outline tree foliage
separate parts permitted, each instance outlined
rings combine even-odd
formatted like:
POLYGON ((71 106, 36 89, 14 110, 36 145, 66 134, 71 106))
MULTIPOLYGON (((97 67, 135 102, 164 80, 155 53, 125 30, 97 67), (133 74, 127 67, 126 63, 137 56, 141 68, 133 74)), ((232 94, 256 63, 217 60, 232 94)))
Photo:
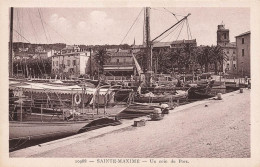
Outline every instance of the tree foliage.
MULTIPOLYGON (((227 60, 227 56, 224 51, 222 47, 218 46, 212 46, 194 47, 189 44, 185 44, 184 47, 173 48, 167 49, 153 50, 153 62, 154 70, 158 72, 166 73, 177 72, 175 71, 182 72, 187 72, 193 73, 199 66, 204 72, 208 72, 212 69, 208 67, 214 66, 215 73, 222 72, 223 62, 227 60)), ((146 56, 145 50, 142 50, 137 53, 136 57, 141 67, 145 68, 146 56)))
POLYGON ((52 64, 51 58, 48 58, 44 59, 23 59, 14 61, 13 66, 13 70, 14 76, 21 75, 25 76, 26 77, 30 77, 28 76, 35 77, 42 77, 45 75, 49 75, 51 74, 52 64))
POLYGON ((106 51, 106 50, 105 48, 101 48, 101 50, 100 48, 94 56, 94 59, 97 65, 99 66, 100 72, 102 75, 104 72, 104 65, 110 58, 110 53, 106 51))

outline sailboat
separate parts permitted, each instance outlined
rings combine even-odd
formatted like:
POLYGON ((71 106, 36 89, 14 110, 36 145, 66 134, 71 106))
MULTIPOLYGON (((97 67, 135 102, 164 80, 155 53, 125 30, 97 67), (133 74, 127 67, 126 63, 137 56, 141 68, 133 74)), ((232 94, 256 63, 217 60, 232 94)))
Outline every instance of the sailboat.
MULTIPOLYGON (((96 88, 92 88, 84 86, 58 84, 44 83, 38 83, 27 81, 10 80, 9 87, 9 139, 10 143, 31 140, 37 140, 61 137, 75 134, 83 131, 82 128, 86 130, 86 126, 90 124, 91 122, 101 120, 103 121, 110 120, 109 122, 118 122, 113 119, 108 117, 105 115, 86 114, 77 112, 76 109, 80 109, 84 110, 85 105, 93 103, 94 105, 102 100, 105 107, 110 101, 108 100, 113 100, 113 90, 108 87, 104 87, 100 86, 96 88), (39 106, 35 105, 36 101, 45 100, 40 102, 39 106), (66 102, 69 103, 66 109, 66 102), (70 116, 65 115, 69 112, 70 116), (65 112, 65 110, 69 111, 65 112)), ((13 16, 14 8, 11 6, 10 13, 10 26, 9 59, 9 78, 13 77, 13 59, 12 55, 13 31, 13 16)))
MULTIPOLYGON (((146 86, 147 87, 152 87, 153 82, 154 83, 153 79, 155 75, 154 75, 153 71, 152 54, 153 43, 159 38, 186 19, 191 15, 189 14, 167 29, 151 41, 150 36, 150 8, 146 7, 144 11, 145 12, 144 16, 145 26, 145 36, 146 38, 144 42, 146 53, 146 63, 144 68, 147 71, 143 74, 145 79, 142 84, 146 86)), ((157 103, 173 101, 177 101, 182 99, 186 99, 188 96, 188 90, 184 91, 185 90, 177 90, 172 93, 162 93, 156 94, 151 92, 147 92, 144 94, 141 93, 141 84, 138 89, 140 91, 135 94, 134 99, 135 102, 150 103, 157 103)))

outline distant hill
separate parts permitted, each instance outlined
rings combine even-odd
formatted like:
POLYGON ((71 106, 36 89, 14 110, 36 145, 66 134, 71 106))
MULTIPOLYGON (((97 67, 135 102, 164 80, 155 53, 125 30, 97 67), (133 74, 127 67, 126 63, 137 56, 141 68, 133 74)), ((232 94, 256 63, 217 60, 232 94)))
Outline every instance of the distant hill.
MULTIPOLYGON (((29 53, 34 53, 36 48, 40 46, 41 47, 45 50, 54 50, 58 51, 66 47, 66 44, 64 43, 46 44, 35 44, 19 42, 14 42, 13 44, 13 48, 14 52, 19 52, 19 48, 22 49, 28 48, 28 51, 25 51, 29 53)), ((92 49, 95 51, 99 49, 104 49, 102 48, 109 49, 117 49, 119 48, 124 50, 126 49, 130 49, 131 46, 127 44, 123 44, 119 45, 78 45, 80 48, 87 49, 91 48, 92 49)))
POLYGON ((19 47, 20 49, 24 48, 28 48, 28 52, 30 53, 34 53, 36 48, 40 46, 44 49, 47 50, 56 50, 58 51, 66 47, 66 44, 64 43, 47 44, 34 44, 28 43, 18 42, 14 42, 13 45, 13 51, 15 52, 19 52, 19 47))

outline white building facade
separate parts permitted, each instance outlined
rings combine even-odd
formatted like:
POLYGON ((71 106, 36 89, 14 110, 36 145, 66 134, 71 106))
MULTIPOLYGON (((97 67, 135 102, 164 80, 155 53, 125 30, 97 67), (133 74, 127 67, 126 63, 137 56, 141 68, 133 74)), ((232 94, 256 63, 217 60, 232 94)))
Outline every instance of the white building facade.
POLYGON ((52 56, 52 73, 61 77, 78 77, 81 75, 85 75, 88 69, 89 68, 87 68, 90 56, 91 53, 88 51, 81 51, 78 46, 74 46, 69 46, 61 50, 61 52, 57 53, 52 56))

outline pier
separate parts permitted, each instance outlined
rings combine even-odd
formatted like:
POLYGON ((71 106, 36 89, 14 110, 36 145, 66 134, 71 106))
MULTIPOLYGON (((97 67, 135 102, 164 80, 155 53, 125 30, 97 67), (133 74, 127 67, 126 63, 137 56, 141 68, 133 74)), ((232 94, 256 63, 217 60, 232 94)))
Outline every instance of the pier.
POLYGON ((121 125, 107 127, 80 134, 66 138, 12 152, 8 155, 11 157, 72 157, 116 157, 121 158, 132 157, 145 158, 160 157, 169 158, 173 157, 198 158, 241 158, 250 157, 250 89, 244 89, 243 93, 236 91, 222 95, 222 100, 216 100, 213 98, 195 102, 180 106, 170 111, 170 114, 165 116, 164 120, 158 121, 147 121, 146 126, 138 127, 133 126, 135 120, 148 119, 147 117, 137 118, 133 120, 124 120, 121 125))

